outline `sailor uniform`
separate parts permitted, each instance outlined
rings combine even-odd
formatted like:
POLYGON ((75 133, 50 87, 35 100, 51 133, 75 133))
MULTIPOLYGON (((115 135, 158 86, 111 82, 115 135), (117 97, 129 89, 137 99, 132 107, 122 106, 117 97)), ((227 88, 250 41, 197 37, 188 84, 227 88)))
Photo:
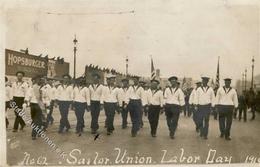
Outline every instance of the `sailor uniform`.
MULTIPOLYGON (((5 110, 6 112, 9 107, 10 109, 10 101, 11 101, 13 97, 12 92, 12 88, 8 85, 6 85, 5 88, 6 95, 5 100, 5 110)), ((9 121, 6 115, 6 127, 8 127, 9 123, 9 121)))
POLYGON ((192 110, 193 114, 193 120, 195 124, 196 128, 196 130, 197 132, 199 128, 198 121, 198 111, 195 110, 195 105, 194 107, 195 103, 195 100, 197 88, 194 88, 191 93, 190 97, 189 98, 189 105, 191 105, 190 109, 192 110))
POLYGON ((129 110, 132 123, 132 128, 131 132, 133 137, 136 136, 136 135, 139 130, 140 126, 141 114, 142 106, 145 106, 147 102, 147 100, 145 97, 145 93, 143 88, 139 86, 133 86, 135 85, 131 86, 130 85, 128 92, 128 96, 126 100, 126 104, 128 104, 128 108, 129 110))
POLYGON ((61 117, 60 121, 59 132, 60 134, 66 126, 67 130, 70 129, 70 124, 68 118, 68 116, 69 108, 72 102, 73 98, 73 87, 70 85, 64 85, 62 84, 58 86, 57 89, 56 99, 58 100, 59 108, 61 117))
POLYGON ((87 105, 90 105, 90 96, 89 89, 87 87, 79 86, 75 86, 73 90, 73 99, 74 103, 75 113, 77 119, 76 132, 78 133, 83 131, 84 125, 84 116, 85 110, 87 105))
POLYGON ((150 125, 151 130, 151 134, 152 136, 156 135, 159 119, 160 111, 163 106, 164 106, 164 102, 163 93, 162 91, 158 89, 154 90, 148 89, 147 92, 148 106, 149 104, 148 114, 148 118, 150 125))
POLYGON ((39 104, 41 103, 40 100, 40 86, 37 84, 33 84, 28 90, 26 94, 25 100, 30 104, 31 115, 32 123, 31 128, 32 126, 32 133, 31 135, 34 139, 36 137, 37 133, 36 129, 40 128, 41 130, 42 122, 42 109, 41 109, 39 104))
POLYGON ((97 131, 99 128, 98 120, 100 112, 100 105, 104 103, 103 102, 101 99, 102 92, 103 86, 100 84, 93 84, 89 86, 90 96, 90 100, 91 100, 90 104, 91 116, 91 128, 93 132, 97 131))
POLYGON ((120 88, 120 96, 121 96, 120 98, 122 102, 122 108, 121 112, 122 120, 122 127, 123 129, 127 127, 127 122, 128 112, 128 108, 126 103, 128 90, 128 87, 124 88, 120 88))
POLYGON ((103 103, 104 101, 104 107, 106 118, 106 122, 107 130, 108 134, 112 133, 114 130, 114 120, 115 112, 118 108, 120 104, 121 107, 122 103, 120 99, 120 92, 119 88, 112 86, 104 86, 102 92, 102 98, 101 96, 103 103))
POLYGON ((209 124, 209 120, 211 109, 211 107, 214 107, 214 99, 215 97, 214 92, 212 88, 208 86, 204 87, 202 86, 198 88, 196 92, 195 103, 198 107, 198 123, 200 131, 200 136, 205 138, 206 140, 208 133, 209 124))
MULTIPOLYGON (((22 104, 23 106, 25 96, 28 89, 28 84, 25 82, 24 81, 20 82, 17 81, 12 84, 12 91, 13 99, 17 107, 22 110, 23 109, 22 104)), ((21 127, 22 129, 25 125, 25 123, 21 116, 20 117, 18 113, 14 111, 16 116, 13 129, 16 130, 17 130, 20 123, 21 127)))
POLYGON ((238 107, 238 100, 236 91, 232 88, 220 87, 217 92, 216 99, 216 105, 218 106, 219 118, 219 126, 221 134, 221 136, 224 136, 224 134, 226 138, 230 137, 230 131, 232 123, 233 110, 238 107))
POLYGON ((165 103, 165 111, 167 122, 168 128, 170 132, 170 136, 173 137, 174 137, 176 129, 178 125, 178 122, 181 109, 185 104, 184 98, 184 94, 182 90, 180 88, 176 87, 176 88, 175 88, 170 87, 166 88, 164 93, 165 103))

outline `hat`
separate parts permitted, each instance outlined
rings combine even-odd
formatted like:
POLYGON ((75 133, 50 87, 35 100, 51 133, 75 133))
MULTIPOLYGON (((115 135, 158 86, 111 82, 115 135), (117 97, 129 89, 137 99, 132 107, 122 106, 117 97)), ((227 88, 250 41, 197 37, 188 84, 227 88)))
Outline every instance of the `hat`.
POLYGON ((106 77, 107 79, 116 78, 116 76, 112 74, 108 74, 106 77))
POLYGON ((233 79, 226 77, 228 78, 224 78, 224 81, 231 81, 233 79))
POLYGON ((97 73, 92 73, 92 77, 98 77, 100 79, 101 78, 99 74, 97 73))
POLYGON ((122 82, 129 82, 129 79, 125 78, 120 81, 122 82))
POLYGON ((70 80, 71 78, 72 77, 68 74, 65 74, 61 77, 63 78, 68 77, 70 80))
POLYGON ((22 74, 24 77, 25 75, 26 74, 22 71, 17 71, 16 73, 16 77, 19 73, 22 74))
POLYGON ((155 83, 160 84, 159 80, 153 79, 152 78, 151 82, 157 82, 155 83))
POLYGON ((174 76, 172 76, 168 78, 168 81, 175 80, 177 81, 178 79, 178 77, 174 76))

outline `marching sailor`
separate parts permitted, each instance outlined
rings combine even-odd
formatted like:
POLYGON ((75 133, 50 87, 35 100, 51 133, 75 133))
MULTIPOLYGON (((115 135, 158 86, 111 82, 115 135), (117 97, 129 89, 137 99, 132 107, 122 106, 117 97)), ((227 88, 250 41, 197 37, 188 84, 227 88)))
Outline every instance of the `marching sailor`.
POLYGON ((233 113, 234 109, 236 109, 237 111, 238 105, 238 99, 236 90, 230 86, 231 82, 231 80, 230 78, 226 78, 224 79, 225 83, 225 86, 219 88, 217 92, 216 99, 216 104, 217 110, 219 114, 219 126, 221 134, 220 136, 221 138, 225 137, 226 140, 231 140, 230 135, 230 131, 232 123, 233 113))

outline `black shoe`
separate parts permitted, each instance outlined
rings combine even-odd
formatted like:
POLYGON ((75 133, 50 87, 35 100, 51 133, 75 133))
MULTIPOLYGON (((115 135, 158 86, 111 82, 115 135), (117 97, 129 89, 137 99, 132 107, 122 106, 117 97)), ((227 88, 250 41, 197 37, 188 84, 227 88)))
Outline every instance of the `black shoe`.
POLYGON ((223 138, 224 136, 224 134, 222 134, 221 133, 220 138, 223 138))
POLYGON ((13 129, 13 132, 17 132, 18 130, 17 129, 13 129))
POLYGON ((231 139, 231 137, 225 137, 226 140, 230 141, 231 139))
POLYGON ((23 130, 25 126, 26 125, 21 125, 21 126, 20 130, 23 131, 23 130))
POLYGON ((32 140, 36 140, 36 136, 34 136, 33 135, 32 140))
POLYGON ((59 129, 58 133, 60 134, 63 133, 63 129, 59 129))
POLYGON ((136 137, 137 133, 132 133, 131 135, 132 137, 136 137))
POLYGON ((196 132, 199 133, 200 132, 198 127, 197 129, 196 127, 196 132))
POLYGON ((107 135, 111 135, 112 133, 109 131, 107 131, 107 135))
POLYGON ((204 136, 203 139, 207 140, 209 138, 206 136, 204 136))
POLYGON ((176 138, 174 137, 174 133, 170 132, 170 134, 169 135, 171 139, 172 139, 176 138))
POLYGON ((152 137, 156 137, 156 134, 151 134, 152 137))

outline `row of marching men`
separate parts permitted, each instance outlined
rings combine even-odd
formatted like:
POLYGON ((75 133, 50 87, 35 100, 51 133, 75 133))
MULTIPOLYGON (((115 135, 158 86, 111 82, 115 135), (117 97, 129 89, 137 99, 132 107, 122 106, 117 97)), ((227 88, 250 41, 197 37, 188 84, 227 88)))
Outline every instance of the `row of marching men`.
MULTIPOLYGON (((104 109, 106 117, 105 124, 107 131, 107 135, 111 135, 114 130, 114 118, 116 111, 120 112, 122 116, 122 128, 126 128, 127 124, 127 116, 129 111, 132 123, 131 136, 135 137, 141 127, 142 121, 142 113, 143 109, 148 111, 148 119, 150 124, 152 137, 156 137, 156 134, 160 113, 165 112, 170 138, 174 139, 176 130, 178 125, 179 116, 185 105, 184 94, 178 85, 178 79, 175 75, 169 78, 170 86, 163 91, 159 88, 160 82, 157 80, 151 80, 151 86, 147 91, 140 85, 138 77, 133 78, 133 85, 129 87, 129 79, 122 79, 122 87, 120 88, 115 85, 116 76, 112 75, 107 75, 107 85, 101 85, 99 74, 93 74, 93 83, 87 87, 84 78, 77 78, 75 85, 71 85, 71 77, 65 74, 61 83, 55 87, 45 80, 42 81, 38 76, 32 79, 34 85, 27 89, 28 85, 22 80, 24 72, 17 72, 17 82, 13 83, 12 87, 13 93, 13 99, 20 108, 30 106, 32 119, 35 124, 42 125, 41 118, 44 110, 47 115, 47 123, 42 127, 46 128, 49 123, 53 123, 52 113, 54 104, 57 103, 59 108, 61 118, 59 128, 59 133, 63 133, 64 131, 68 131, 71 127, 68 119, 68 115, 71 105, 75 112, 77 119, 76 132, 80 135, 85 127, 84 118, 85 110, 90 111, 91 115, 91 134, 97 134, 99 127, 98 123, 100 111, 104 109)), ((217 92, 216 97, 212 88, 208 86, 209 77, 203 76, 202 83, 197 83, 197 88, 193 90, 189 100, 190 104, 193 105, 194 120, 197 130, 202 138, 207 139, 208 134, 209 120, 210 113, 214 106, 219 113, 219 117, 220 137, 225 137, 226 140, 231 140, 230 136, 230 132, 232 121, 232 112, 238 107, 237 92, 230 86, 231 82, 230 78, 225 78, 225 86, 219 88, 217 92)), ((20 116, 16 113, 16 117, 13 131, 16 132, 19 124, 24 128, 25 124, 20 116)), ((34 140, 36 137, 36 133, 33 129, 32 134, 34 140)))

